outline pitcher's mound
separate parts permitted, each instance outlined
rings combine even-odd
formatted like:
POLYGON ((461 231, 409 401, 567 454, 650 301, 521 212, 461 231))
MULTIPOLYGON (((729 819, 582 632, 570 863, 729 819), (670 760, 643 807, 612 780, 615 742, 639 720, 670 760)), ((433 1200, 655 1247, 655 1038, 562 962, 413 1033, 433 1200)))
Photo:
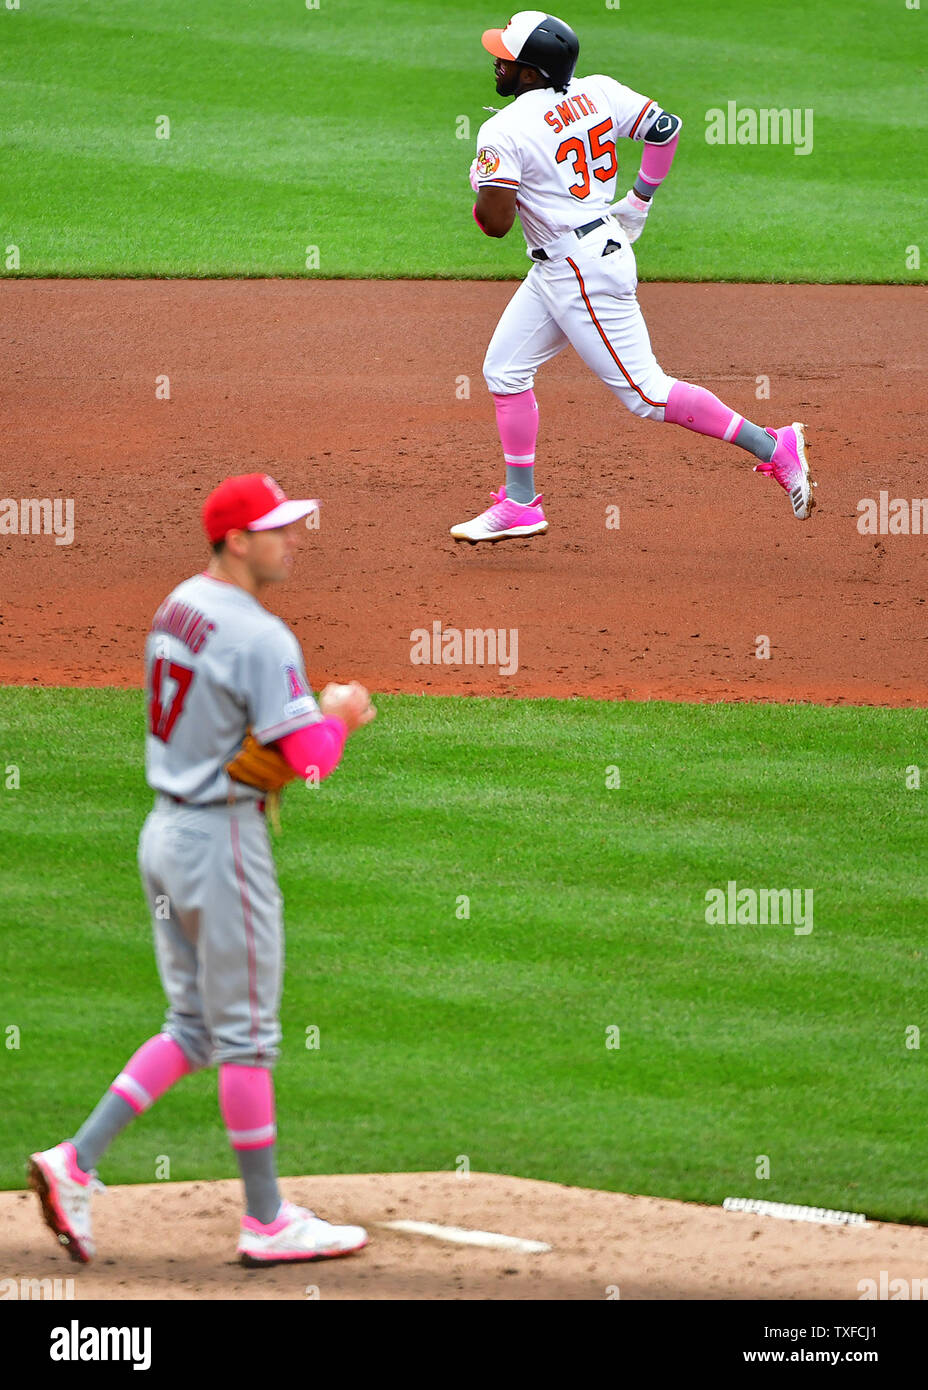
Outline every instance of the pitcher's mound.
POLYGON ((95 1262, 81 1267, 57 1251, 31 1192, 0 1192, 0 1244, 5 1268, 18 1271, 20 1279, 73 1279, 74 1298, 161 1299, 304 1298, 373 1299, 860 1299, 869 1278, 877 1289, 898 1278, 917 1291, 928 1274, 928 1228, 872 1223, 865 1226, 822 1226, 725 1211, 720 1208, 474 1172, 468 1176, 440 1173, 337 1175, 282 1179, 284 1196, 337 1223, 363 1223, 371 1237, 366 1250, 343 1258, 250 1271, 237 1264, 235 1253, 242 1192, 238 1180, 111 1187, 94 1199, 95 1262), (505 1236, 549 1246, 547 1251, 455 1243, 447 1237, 397 1231, 386 1223, 410 1221, 505 1236))

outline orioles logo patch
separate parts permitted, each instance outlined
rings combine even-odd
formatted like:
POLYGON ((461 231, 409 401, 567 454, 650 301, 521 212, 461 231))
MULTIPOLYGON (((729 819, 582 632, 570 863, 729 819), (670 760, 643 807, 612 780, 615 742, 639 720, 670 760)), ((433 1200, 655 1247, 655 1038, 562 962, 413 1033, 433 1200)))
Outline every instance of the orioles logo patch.
POLYGON ((495 173, 500 168, 500 154, 491 147, 485 147, 478 151, 476 162, 477 174, 482 177, 487 177, 495 173))

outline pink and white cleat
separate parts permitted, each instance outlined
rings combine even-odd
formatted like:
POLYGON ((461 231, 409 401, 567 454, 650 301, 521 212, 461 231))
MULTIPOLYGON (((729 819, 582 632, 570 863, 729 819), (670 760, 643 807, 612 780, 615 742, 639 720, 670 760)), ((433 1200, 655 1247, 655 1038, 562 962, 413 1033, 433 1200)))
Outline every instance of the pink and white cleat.
POLYGON ((301 1262, 342 1256, 362 1249, 368 1242, 367 1232, 359 1226, 335 1226, 318 1217, 314 1212, 284 1201, 274 1222, 265 1226, 247 1215, 242 1218, 240 1236, 237 1252, 241 1263, 252 1268, 286 1262, 301 1262))
POLYGON ((29 1166, 29 1183, 40 1199, 45 1222, 74 1261, 88 1263, 96 1252, 91 1233, 90 1204, 92 1193, 105 1190, 95 1172, 85 1173, 77 1165, 75 1148, 69 1141, 45 1151, 31 1154, 29 1166))
POLYGON ((501 486, 498 493, 491 493, 495 504, 472 520, 452 527, 449 534, 457 541, 467 541, 474 545, 480 541, 496 542, 508 538, 529 537, 547 532, 548 525, 541 506, 542 494, 537 495, 530 504, 521 504, 507 498, 505 486, 501 486))
POLYGON ((803 424, 795 422, 789 426, 774 430, 767 428, 766 432, 776 440, 777 447, 770 461, 757 463, 754 470, 773 477, 789 495, 795 517, 799 519, 808 519, 815 504, 812 490, 817 484, 811 480, 806 455, 806 444, 803 424))

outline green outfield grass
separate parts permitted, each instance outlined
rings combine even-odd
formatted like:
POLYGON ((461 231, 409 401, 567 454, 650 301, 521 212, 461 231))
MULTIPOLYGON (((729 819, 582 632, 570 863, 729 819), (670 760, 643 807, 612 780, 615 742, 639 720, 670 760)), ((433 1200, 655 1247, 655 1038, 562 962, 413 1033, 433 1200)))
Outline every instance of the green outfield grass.
MULTIPOLYGON (((719 1203, 730 1194, 851 1209, 894 1220, 928 1221, 924 1052, 905 1048, 906 1029, 925 1021, 925 791, 906 789, 905 769, 925 755, 926 713, 875 709, 409 698, 381 698, 378 723, 351 742, 341 770, 318 790, 289 789, 276 853, 288 914, 283 1057, 277 1072, 282 1173, 449 1169, 465 1154, 472 1167, 601 1188, 719 1203), (707 926, 705 892, 733 878, 741 887, 813 889, 813 932, 799 936, 788 926, 707 926), (770 1180, 754 1177, 759 1154, 770 1158, 770 1180), (304 1046, 309 1025, 322 1030, 319 1050, 304 1046), (619 1027, 619 1048, 605 1047, 609 1027, 619 1027)), ((160 1026, 163 1006, 134 859, 136 839, 150 800, 142 777, 142 696, 136 692, 0 690, 0 773, 18 766, 21 786, 0 791, 3 855, 1 1024, 21 1030, 21 1047, 4 1051, 1 1186, 22 1186, 26 1153, 71 1134, 133 1050, 160 1026)), ((173 1179, 229 1177, 237 1172, 219 1119, 212 1071, 189 1078, 121 1136, 100 1165, 105 1182, 152 1182, 158 1155, 169 1155, 173 1179)))
MULTIPOLYGON (((324 0, 312 11, 300 0, 72 0, 24 0, 19 10, 0 9, 3 193, 0 240, 9 275, 134 275, 508 277, 525 271, 524 246, 517 227, 504 244, 485 239, 473 223, 467 175, 484 106, 500 104, 479 38, 484 27, 505 23, 512 10, 487 3, 462 7, 456 0, 324 0), (156 119, 170 117, 171 139, 155 139, 156 119), (318 247, 319 269, 306 269, 308 246, 318 247), (9 269, 9 246, 19 247, 20 269, 9 269)), ((653 0, 609 10, 603 0, 566 0, 560 12, 581 34, 580 73, 608 72, 683 116, 685 128, 677 161, 637 248, 642 278, 924 282, 924 271, 906 266, 907 247, 925 244, 927 14, 894 0, 653 0), (706 144, 706 112, 730 101, 740 107, 813 110, 813 152, 800 157, 792 147, 706 144)), ((637 172, 640 147, 620 142, 620 195, 637 172)))

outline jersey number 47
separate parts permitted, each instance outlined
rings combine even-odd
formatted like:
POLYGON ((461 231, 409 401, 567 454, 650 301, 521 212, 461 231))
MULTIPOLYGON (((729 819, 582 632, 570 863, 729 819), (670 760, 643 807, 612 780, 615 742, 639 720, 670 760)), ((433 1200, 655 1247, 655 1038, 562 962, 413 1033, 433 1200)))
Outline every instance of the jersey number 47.
POLYGON ((163 742, 168 742, 177 720, 180 715, 195 674, 193 670, 178 663, 158 657, 152 663, 149 687, 149 731, 163 742), (166 701, 164 697, 164 684, 165 667, 167 675, 175 684, 166 701))

